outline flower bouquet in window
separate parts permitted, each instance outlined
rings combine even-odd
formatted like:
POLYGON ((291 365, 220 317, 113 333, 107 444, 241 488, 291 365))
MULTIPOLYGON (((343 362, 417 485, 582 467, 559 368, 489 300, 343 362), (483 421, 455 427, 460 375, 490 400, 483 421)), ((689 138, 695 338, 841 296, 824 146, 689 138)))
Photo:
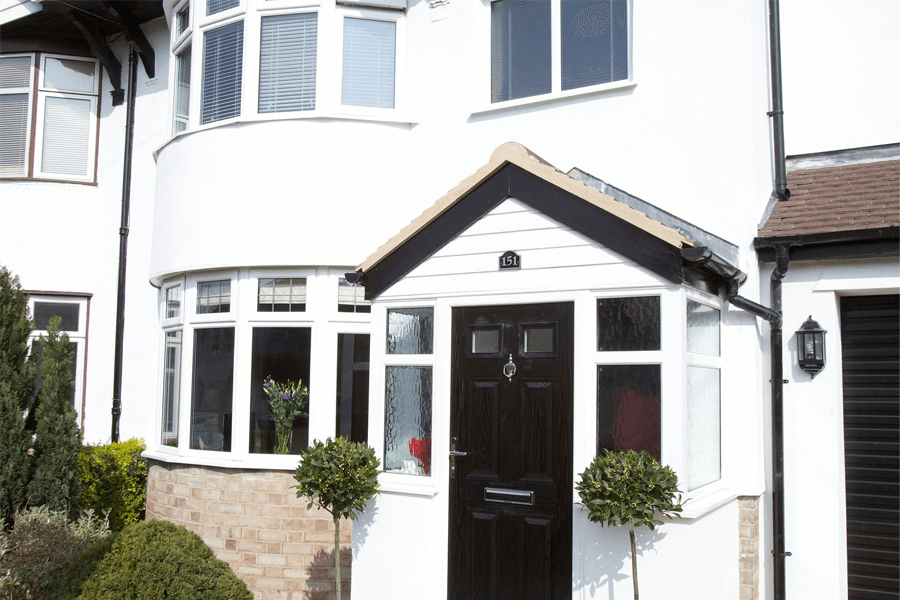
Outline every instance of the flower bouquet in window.
POLYGON ((270 406, 270 413, 275 425, 277 440, 276 454, 288 454, 290 450, 290 441, 295 419, 299 417, 307 417, 308 413, 305 410, 308 398, 308 390, 299 379, 296 383, 289 380, 283 383, 278 383, 269 377, 264 380, 262 385, 270 406))

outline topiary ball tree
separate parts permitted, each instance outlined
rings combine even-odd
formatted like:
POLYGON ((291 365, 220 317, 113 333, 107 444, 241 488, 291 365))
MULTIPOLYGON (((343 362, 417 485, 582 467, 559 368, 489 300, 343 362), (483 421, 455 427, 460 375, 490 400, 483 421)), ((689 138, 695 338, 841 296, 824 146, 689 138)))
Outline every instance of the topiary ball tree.
POLYGON ((644 451, 611 452, 607 450, 600 456, 596 457, 580 476, 580 480, 576 488, 591 521, 610 526, 625 525, 629 527, 632 560, 634 600, 639 600, 635 535, 635 527, 647 526, 652 530, 663 522, 656 515, 668 518, 679 517, 682 510, 681 496, 676 475, 670 467, 660 465, 652 455, 644 451))
POLYGON ((253 596, 244 582, 235 576, 228 565, 215 557, 211 549, 195 534, 182 527, 164 521, 152 520, 127 526, 109 543, 76 558, 66 575, 58 597, 82 600, 157 600, 163 598, 174 600, 252 600, 253 596))
POLYGON ((356 514, 364 509, 366 503, 378 493, 379 484, 377 480, 380 464, 373 449, 365 443, 350 442, 340 436, 335 439, 328 438, 325 443, 317 440, 303 454, 295 474, 297 495, 308 499, 308 510, 315 504, 332 514, 335 527, 335 576, 337 599, 341 600, 341 567, 339 538, 341 517, 355 519, 356 514))

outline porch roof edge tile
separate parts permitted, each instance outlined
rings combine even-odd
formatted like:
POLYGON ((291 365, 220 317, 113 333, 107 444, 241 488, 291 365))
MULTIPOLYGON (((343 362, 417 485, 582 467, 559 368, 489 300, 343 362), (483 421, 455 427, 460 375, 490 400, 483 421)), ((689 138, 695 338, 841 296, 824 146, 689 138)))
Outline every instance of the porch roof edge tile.
POLYGON ((514 142, 508 142, 501 145, 492 153, 489 162, 452 189, 357 266, 356 271, 367 272, 440 216, 467 194, 508 164, 513 164, 532 174, 621 219, 674 247, 695 246, 695 242, 687 238, 677 231, 649 217, 645 214, 577 180, 564 173, 521 144, 514 142))

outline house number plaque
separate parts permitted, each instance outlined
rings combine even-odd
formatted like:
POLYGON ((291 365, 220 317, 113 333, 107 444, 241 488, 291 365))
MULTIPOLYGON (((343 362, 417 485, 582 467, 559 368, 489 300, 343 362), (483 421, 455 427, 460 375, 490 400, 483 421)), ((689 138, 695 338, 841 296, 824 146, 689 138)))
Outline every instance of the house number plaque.
POLYGON ((519 269, 521 266, 521 260, 519 255, 512 251, 507 251, 499 257, 499 270, 514 269, 519 269))

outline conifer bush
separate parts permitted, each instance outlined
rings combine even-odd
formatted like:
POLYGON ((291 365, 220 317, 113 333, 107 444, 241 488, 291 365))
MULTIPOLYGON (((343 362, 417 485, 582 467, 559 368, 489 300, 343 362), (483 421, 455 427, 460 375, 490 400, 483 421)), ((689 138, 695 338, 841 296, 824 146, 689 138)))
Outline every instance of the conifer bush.
POLYGON ((76 414, 71 402, 74 383, 71 375, 70 368, 73 358, 67 334, 59 332, 61 320, 57 315, 50 319, 47 331, 48 335, 42 338, 41 386, 35 413, 37 424, 33 449, 34 474, 27 491, 29 506, 47 505, 51 510, 74 512, 77 504, 79 485, 77 473, 77 458, 81 443, 76 414))
POLYGON ((132 438, 122 442, 94 446, 88 445, 82 447, 78 457, 78 477, 80 485, 80 506, 85 509, 92 509, 98 512, 109 511, 110 528, 116 532, 120 531, 127 525, 140 522, 144 517, 147 481, 147 461, 140 455, 147 447, 142 440, 132 438))
POLYGON ((24 505, 27 498, 27 485, 31 478, 32 462, 29 452, 32 433, 26 430, 23 415, 34 387, 35 373, 34 365, 28 358, 28 341, 34 325, 30 318, 26 297, 22 292, 19 280, 4 267, 0 266, 0 530, 12 524, 14 511, 24 505))
POLYGON ((211 549, 196 535, 179 526, 163 521, 152 520, 130 525, 117 534, 109 545, 88 550, 89 555, 77 557, 66 574, 58 596, 58 600, 157 600, 163 598, 171 600, 252 600, 253 596, 244 583, 233 574, 229 566, 215 557, 211 549))

